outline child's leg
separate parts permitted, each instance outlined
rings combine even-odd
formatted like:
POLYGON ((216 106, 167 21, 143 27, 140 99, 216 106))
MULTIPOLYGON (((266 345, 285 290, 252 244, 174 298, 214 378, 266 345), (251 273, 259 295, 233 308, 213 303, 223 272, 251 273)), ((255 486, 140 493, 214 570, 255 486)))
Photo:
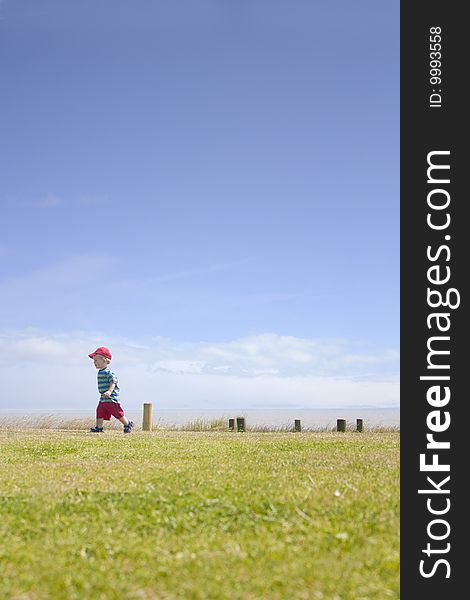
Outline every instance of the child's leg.
POLYGON ((128 420, 124 413, 124 411, 120 405, 121 404, 118 404, 113 406, 113 416, 121 422, 124 426, 124 433, 130 433, 134 425, 134 423, 133 422, 128 420))
POLYGON ((101 404, 101 402, 99 402, 96 412, 96 425, 95 427, 90 429, 90 431, 95 433, 102 432, 103 432, 103 426, 104 418, 107 416, 101 404))
POLYGON ((134 422, 129 420, 123 415, 119 420, 124 426, 124 433, 128 433, 127 434, 131 432, 133 427, 134 427, 134 422))
POLYGON ((103 424, 104 420, 109 420, 111 416, 107 407, 106 404, 100 401, 98 404, 96 411, 96 428, 103 428, 103 424))

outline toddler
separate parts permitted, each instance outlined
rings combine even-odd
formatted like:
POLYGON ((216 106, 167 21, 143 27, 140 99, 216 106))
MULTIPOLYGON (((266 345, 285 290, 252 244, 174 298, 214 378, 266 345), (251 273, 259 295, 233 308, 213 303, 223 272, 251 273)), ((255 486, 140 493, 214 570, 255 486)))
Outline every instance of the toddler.
POLYGON ((103 432, 103 420, 109 421, 112 415, 124 425, 124 433, 130 433, 135 423, 127 419, 119 402, 119 389, 117 377, 108 367, 109 363, 111 362, 112 356, 108 348, 104 347, 100 347, 88 356, 93 359, 95 367, 98 369, 97 379, 100 398, 96 411, 96 426, 90 429, 91 432, 98 433, 103 432))

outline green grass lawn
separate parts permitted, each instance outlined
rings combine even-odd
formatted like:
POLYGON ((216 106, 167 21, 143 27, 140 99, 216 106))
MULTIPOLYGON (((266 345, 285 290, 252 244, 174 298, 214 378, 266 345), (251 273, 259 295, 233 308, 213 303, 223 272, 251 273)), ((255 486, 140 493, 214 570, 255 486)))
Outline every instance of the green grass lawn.
POLYGON ((143 599, 338 600, 399 599, 399 432, 304 433, 136 432, 126 436, 119 431, 96 434, 69 431, 3 430, 0 434, 0 599, 5 600, 143 599))

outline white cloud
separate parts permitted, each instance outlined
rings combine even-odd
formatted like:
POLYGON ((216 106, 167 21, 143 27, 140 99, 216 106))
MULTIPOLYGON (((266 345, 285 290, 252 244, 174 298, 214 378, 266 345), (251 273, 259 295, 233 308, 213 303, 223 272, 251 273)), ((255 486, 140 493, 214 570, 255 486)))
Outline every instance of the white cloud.
POLYGON ((66 257, 55 263, 42 267, 38 268, 23 275, 12 277, 4 281, 0 285, 0 293, 3 295, 9 293, 16 294, 29 292, 33 294, 40 289, 54 289, 66 287, 72 284, 79 287, 81 285, 97 278, 101 275, 103 269, 110 266, 113 262, 112 259, 104 255, 84 254, 75 254, 66 257))
POLYGON ((217 275, 224 272, 230 271, 253 261, 253 257, 248 257, 237 260, 208 264, 198 267, 161 274, 161 275, 135 279, 127 278, 121 278, 115 284, 117 288, 125 288, 140 289, 164 283, 195 278, 203 276, 217 275))
POLYGON ((72 365, 81 363, 83 355, 87 355, 94 345, 112 345, 116 361, 123 365, 140 365, 150 372, 155 373, 160 371, 183 374, 228 374, 247 377, 262 374, 275 374, 286 377, 298 375, 327 377, 364 378, 382 373, 398 372, 398 351, 394 349, 383 349, 374 353, 369 352, 359 353, 344 339, 307 339, 268 333, 253 335, 231 341, 215 342, 182 342, 159 337, 148 338, 136 341, 125 339, 104 340, 101 333, 78 332, 47 334, 38 330, 30 329, 25 331, 0 333, 0 361, 5 361, 5 356, 22 356, 25 361, 46 364, 55 361, 58 355, 62 355, 65 362, 72 365))
POLYGON ((101 344, 110 347, 114 357, 112 366, 118 374, 123 392, 123 402, 136 411, 144 401, 153 401, 162 408, 220 408, 233 406, 249 408, 278 406, 335 407, 356 405, 395 406, 399 405, 398 353, 393 350, 385 350, 375 354, 360 354, 352 352, 345 340, 310 340, 268 333, 226 342, 183 343, 161 338, 133 341, 122 339, 108 339, 98 333, 81 332, 49 334, 35 330, 0 333, 0 375, 3 381, 0 408, 31 407, 56 410, 65 405, 85 410, 96 397, 94 370, 88 354, 101 344))
POLYGON ((35 201, 28 203, 29 206, 37 208, 54 208, 63 204, 64 203, 63 199, 53 194, 50 194, 45 197, 35 201))
POLYGON ((175 360, 160 360, 162 361, 157 361, 151 365, 150 370, 152 372, 158 372, 160 371, 168 373, 188 374, 195 373, 202 373, 206 364, 201 361, 175 360))

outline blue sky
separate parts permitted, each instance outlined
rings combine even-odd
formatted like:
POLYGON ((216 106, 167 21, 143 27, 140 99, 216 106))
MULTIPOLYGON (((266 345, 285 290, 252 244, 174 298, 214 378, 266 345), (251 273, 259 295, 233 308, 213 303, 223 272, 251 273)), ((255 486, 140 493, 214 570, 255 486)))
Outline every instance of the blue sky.
POLYGON ((290 405, 294 394, 305 407, 356 402, 398 405, 399 289, 399 2, 258 0, 242 1, 4 0, 0 5, 1 138, 0 365, 8 384, 0 407, 60 407, 68 380, 75 382, 69 399, 84 408, 94 403, 94 377, 85 355, 99 345, 109 346, 115 355, 113 365, 128 392, 126 402, 139 404, 147 394, 157 398, 165 390, 162 406, 270 405, 290 405), (32 398, 19 393, 16 379, 27 368, 39 382, 32 398), (351 387, 334 395, 329 387, 337 382, 351 387), (62 366, 63 382, 55 379, 58 366, 62 366))

